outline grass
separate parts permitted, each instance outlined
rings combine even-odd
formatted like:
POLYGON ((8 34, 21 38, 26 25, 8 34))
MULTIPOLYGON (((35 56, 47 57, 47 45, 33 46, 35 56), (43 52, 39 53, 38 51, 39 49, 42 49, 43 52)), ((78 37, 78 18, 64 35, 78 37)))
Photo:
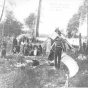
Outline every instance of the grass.
MULTIPOLYGON (((63 86, 65 82, 66 78, 65 75, 67 71, 67 69, 65 68, 61 68, 60 70, 56 70, 52 69, 52 66, 48 66, 47 64, 40 65, 34 68, 35 67, 30 67, 30 64, 29 64, 25 67, 23 68, 25 69, 15 68, 14 65, 16 62, 20 62, 22 59, 24 63, 25 58, 26 59, 36 59, 40 61, 42 62, 40 63, 46 63, 44 62, 48 60, 47 59, 46 57, 44 58, 39 57, 35 58, 31 57, 26 57, 18 55, 10 55, 8 56, 7 57, 7 61, 5 64, 4 62, 1 64, 0 73, 4 73, 2 75, 3 80, 5 79, 6 81, 7 76, 9 79, 9 76, 12 82, 7 81, 8 88, 57 88, 59 86, 63 86), (9 68, 4 68, 7 67, 9 68), (3 77, 4 74, 4 79, 3 77), (11 65, 12 63, 12 67, 11 65)), ((74 57, 78 64, 80 69, 79 70, 79 71, 75 77, 69 79, 69 86, 78 87, 88 87, 88 60, 82 60, 84 61, 76 59, 80 53, 72 54, 73 53, 69 54, 71 53, 68 54, 72 56, 73 57, 74 57)), ((0 88, 4 88, 2 87, 0 87, 0 88)))

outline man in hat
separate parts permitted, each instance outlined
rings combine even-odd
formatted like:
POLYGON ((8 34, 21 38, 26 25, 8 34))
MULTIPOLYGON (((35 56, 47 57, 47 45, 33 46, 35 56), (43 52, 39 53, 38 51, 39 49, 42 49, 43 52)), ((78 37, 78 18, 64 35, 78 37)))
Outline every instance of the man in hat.
POLYGON ((60 33, 59 27, 55 29, 55 31, 60 37, 61 35, 61 31, 60 33))
POLYGON ((61 56, 63 47, 62 39, 59 37, 58 36, 55 40, 55 41, 52 46, 52 50, 54 51, 55 57, 54 56, 55 64, 55 68, 59 69, 60 67, 61 56))

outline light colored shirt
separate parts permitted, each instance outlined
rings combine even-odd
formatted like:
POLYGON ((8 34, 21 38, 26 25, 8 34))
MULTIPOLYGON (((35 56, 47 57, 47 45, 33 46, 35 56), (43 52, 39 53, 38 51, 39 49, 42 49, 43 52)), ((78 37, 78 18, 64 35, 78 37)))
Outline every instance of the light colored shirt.
POLYGON ((21 42, 21 45, 24 45, 24 42, 21 42))
POLYGON ((49 38, 47 41, 46 48, 46 52, 49 53, 51 49, 51 40, 49 38))

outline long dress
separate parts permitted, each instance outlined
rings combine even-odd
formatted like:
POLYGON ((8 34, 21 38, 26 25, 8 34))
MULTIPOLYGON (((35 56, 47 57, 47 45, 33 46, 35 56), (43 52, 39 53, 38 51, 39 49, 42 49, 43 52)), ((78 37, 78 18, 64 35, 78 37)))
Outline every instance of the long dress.
POLYGON ((51 47, 51 39, 48 39, 47 41, 46 48, 46 52, 47 54, 50 53, 51 47))

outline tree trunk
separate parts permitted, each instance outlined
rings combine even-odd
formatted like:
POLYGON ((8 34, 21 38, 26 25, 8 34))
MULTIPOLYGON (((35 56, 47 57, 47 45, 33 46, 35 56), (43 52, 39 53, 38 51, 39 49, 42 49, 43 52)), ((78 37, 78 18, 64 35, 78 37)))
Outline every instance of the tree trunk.
POLYGON ((0 23, 1 21, 3 16, 5 5, 6 0, 4 0, 2 11, 0 19, 0 23))
MULTIPOLYGON (((1 23, 4 11, 5 5, 6 0, 4 0, 2 11, 0 18, 0 23, 1 23)), ((3 23, 2 34, 2 40, 3 42, 4 30, 4 25, 3 23)))
POLYGON ((82 51, 82 45, 81 36, 81 32, 79 35, 79 50, 82 51))
POLYGON ((37 19, 36 32, 36 37, 40 36, 39 35, 39 28, 40 16, 41 8, 41 4, 42 0, 39 0, 39 4, 38 11, 37 19))

